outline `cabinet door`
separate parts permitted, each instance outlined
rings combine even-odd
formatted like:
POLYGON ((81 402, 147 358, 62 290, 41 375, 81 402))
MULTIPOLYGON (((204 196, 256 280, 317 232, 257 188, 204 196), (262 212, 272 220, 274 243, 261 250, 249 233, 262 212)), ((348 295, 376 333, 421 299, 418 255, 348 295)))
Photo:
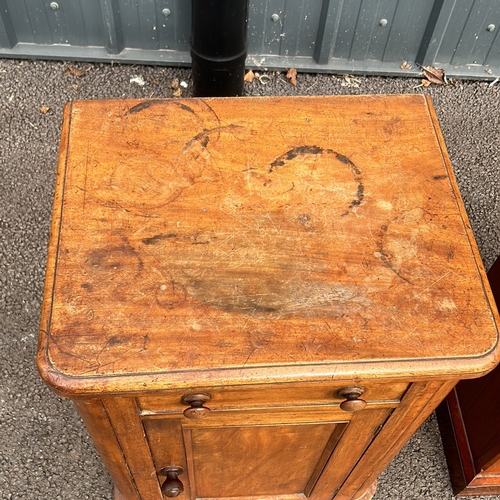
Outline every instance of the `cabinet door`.
MULTIPOLYGON (((157 472, 168 466, 181 466, 184 472, 178 477, 184 483, 184 492, 178 497, 183 499, 214 498, 231 498, 288 499, 309 497, 319 500, 332 498, 389 414, 389 408, 367 409, 353 414, 334 409, 293 409, 293 410, 218 412, 198 421, 193 421, 177 416, 144 419, 143 423, 157 472)), ((160 484, 165 480, 164 476, 159 475, 160 484)))

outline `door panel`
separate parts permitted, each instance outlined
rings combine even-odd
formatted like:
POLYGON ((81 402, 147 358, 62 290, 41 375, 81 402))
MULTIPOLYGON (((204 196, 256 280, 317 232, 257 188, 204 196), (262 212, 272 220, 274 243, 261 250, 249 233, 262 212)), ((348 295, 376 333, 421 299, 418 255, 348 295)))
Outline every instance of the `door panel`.
MULTIPOLYGON (((377 408, 362 410, 354 414, 326 408, 315 412, 308 411, 296 418, 300 411, 281 412, 281 423, 277 419, 277 411, 262 411, 259 419, 252 418, 254 411, 214 412, 203 420, 192 421, 180 416, 169 415, 162 418, 144 418, 143 423, 157 472, 165 466, 181 466, 184 470, 180 478, 184 485, 184 491, 178 500, 206 498, 222 499, 254 497, 263 500, 278 500, 310 497, 316 499, 331 498, 340 487, 373 437, 393 408, 377 408), (324 418, 329 411, 331 420, 324 418)), ((159 476, 160 483, 165 478, 159 476)))
POLYGON ((195 478, 197 496, 203 498, 244 496, 248 495, 269 496, 288 494, 299 494, 303 492, 325 448, 337 426, 345 427, 346 423, 317 424, 199 429, 186 430, 185 439, 191 439, 193 453, 191 460, 195 478))

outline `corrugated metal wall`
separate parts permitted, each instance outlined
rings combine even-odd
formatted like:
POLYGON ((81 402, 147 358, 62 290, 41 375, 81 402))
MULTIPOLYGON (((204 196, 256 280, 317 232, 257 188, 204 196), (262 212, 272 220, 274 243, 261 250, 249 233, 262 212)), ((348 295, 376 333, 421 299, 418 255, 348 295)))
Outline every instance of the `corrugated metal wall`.
MULTIPOLYGON (((449 76, 473 78, 493 78, 500 75, 500 0, 249 0, 249 47, 248 66, 269 69, 295 68, 312 72, 339 72, 392 75, 402 74, 413 75, 419 73, 418 64, 442 67, 449 76), (412 64, 413 69, 402 68, 404 60, 412 64)), ((173 65, 190 63, 189 42, 191 9, 189 0, 0 0, 0 57, 67 59, 173 65)))

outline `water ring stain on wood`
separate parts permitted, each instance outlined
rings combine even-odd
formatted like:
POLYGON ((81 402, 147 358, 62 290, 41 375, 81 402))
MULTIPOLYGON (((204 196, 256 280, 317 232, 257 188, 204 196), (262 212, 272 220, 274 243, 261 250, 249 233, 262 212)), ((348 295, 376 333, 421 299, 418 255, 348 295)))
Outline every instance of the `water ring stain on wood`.
POLYGON ((348 166, 353 176, 353 180, 357 183, 357 186, 355 198, 348 204, 348 209, 341 215, 346 216, 355 208, 362 204, 364 197, 364 186, 361 171, 348 157, 328 148, 324 148, 314 145, 301 145, 289 150, 275 159, 270 165, 268 172, 272 174, 278 169, 286 166, 289 162, 298 158, 310 155, 316 155, 321 156, 326 155, 336 159, 342 164, 348 166))

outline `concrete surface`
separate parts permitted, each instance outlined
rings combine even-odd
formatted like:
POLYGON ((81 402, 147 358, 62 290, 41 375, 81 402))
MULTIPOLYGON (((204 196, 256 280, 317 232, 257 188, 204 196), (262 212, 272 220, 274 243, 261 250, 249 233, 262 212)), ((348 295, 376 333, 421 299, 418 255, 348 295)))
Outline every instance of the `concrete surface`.
MULTIPOLYGON (((176 76, 189 84, 184 96, 190 96, 190 72, 184 69, 53 62, 39 62, 0 60, 0 438, 0 499, 53 500, 113 499, 111 481, 95 451, 78 416, 70 403, 57 397, 44 386, 35 368, 35 354, 58 145, 63 105, 69 100, 138 97, 168 97, 172 95, 171 82, 176 76), (129 82, 135 76, 143 77, 145 86, 129 82), (70 66, 82 71, 83 76, 76 76, 67 70, 70 66)), ((265 85, 256 81, 246 85, 247 93, 257 95, 404 93, 426 93, 433 98, 439 119, 482 257, 488 269, 500 251, 500 177, 499 170, 500 138, 500 84, 490 87, 488 83, 457 82, 447 86, 416 87, 420 80, 369 77, 353 80, 325 75, 299 75, 297 87, 292 87, 283 74, 264 77, 265 85)), ((376 500, 453 499, 436 421, 433 415, 395 459, 380 479, 376 500)))

